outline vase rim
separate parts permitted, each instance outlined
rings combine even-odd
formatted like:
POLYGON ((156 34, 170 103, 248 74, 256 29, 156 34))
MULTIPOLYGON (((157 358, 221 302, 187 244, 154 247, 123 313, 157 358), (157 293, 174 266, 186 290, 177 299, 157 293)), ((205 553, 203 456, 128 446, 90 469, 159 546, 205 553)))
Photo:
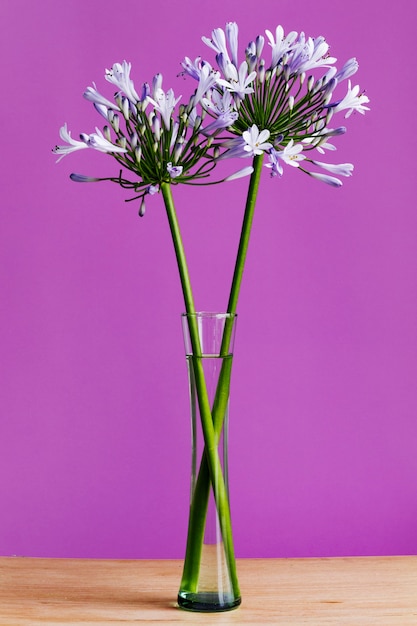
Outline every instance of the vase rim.
POLYGON ((226 318, 237 318, 237 313, 220 312, 214 311, 197 311, 191 314, 183 312, 181 315, 184 318, 190 317, 211 318, 225 319, 226 318))

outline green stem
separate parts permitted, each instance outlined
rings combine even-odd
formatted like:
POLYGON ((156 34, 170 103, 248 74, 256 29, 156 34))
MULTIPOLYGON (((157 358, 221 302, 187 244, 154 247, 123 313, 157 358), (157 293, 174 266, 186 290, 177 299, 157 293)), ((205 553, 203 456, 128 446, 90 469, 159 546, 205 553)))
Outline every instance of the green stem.
MULTIPOLYGON (((224 357, 228 355, 239 295, 247 253, 262 168, 263 154, 254 157, 253 164, 254 170, 251 176, 234 272, 228 306, 228 311, 231 315, 226 321, 220 355, 224 357)), ((183 578, 183 582, 186 587, 193 588, 193 576, 197 564, 197 572, 201 555, 210 487, 208 480, 209 471, 206 451, 204 450, 194 491, 190 512, 190 522, 183 578)), ((218 382, 212 413, 215 437, 218 442, 223 426, 229 392, 232 360, 224 359, 218 382)))
MULTIPOLYGON (((189 528, 182 583, 184 587, 191 591, 196 589, 195 571, 198 572, 204 538, 206 518, 210 489, 210 477, 206 450, 204 449, 201 459, 200 466, 194 489, 190 510, 189 528)), ((227 409, 229 395, 232 359, 224 359, 222 367, 222 384, 217 386, 212 412, 216 443, 218 445, 224 420, 224 416, 227 409)))
POLYGON ((253 163, 253 171, 251 175, 248 191, 244 215, 238 249, 228 304, 227 311, 230 316, 226 321, 221 351, 221 355, 224 356, 228 353, 237 307, 247 253, 250 237, 262 169, 264 153, 254 156, 253 163))
MULTIPOLYGON (((209 477, 212 486, 220 523, 231 582, 236 596, 240 594, 237 577, 231 526, 228 496, 223 476, 222 469, 217 447, 218 441, 215 431, 205 380, 200 342, 190 279, 181 235, 172 195, 170 184, 163 182, 161 187, 174 246, 188 319, 191 343, 193 352, 192 363, 204 441, 209 477)), ((192 585, 197 586, 199 571, 199 560, 193 564, 192 585)), ((206 479, 206 486, 210 482, 206 479)))
MULTIPOLYGON (((168 220, 170 228, 180 276, 181 285, 183 293, 186 311, 189 316, 195 315, 195 308, 190 278, 185 253, 178 221, 176 213, 170 184, 165 182, 161 184, 161 189, 167 213, 168 220)), ((194 328, 191 339, 195 339, 195 330, 194 328)), ((193 350, 197 349, 197 345, 193 346, 193 350)), ((198 338, 198 328, 197 330, 197 340, 198 338)), ((201 350, 197 353, 201 355, 201 350)))
POLYGON ((261 175, 263 159, 263 153, 254 157, 253 162, 253 170, 250 181, 241 233, 236 261, 228 305, 227 312, 233 315, 236 313, 237 305, 243 274, 251 231, 254 213, 261 175))

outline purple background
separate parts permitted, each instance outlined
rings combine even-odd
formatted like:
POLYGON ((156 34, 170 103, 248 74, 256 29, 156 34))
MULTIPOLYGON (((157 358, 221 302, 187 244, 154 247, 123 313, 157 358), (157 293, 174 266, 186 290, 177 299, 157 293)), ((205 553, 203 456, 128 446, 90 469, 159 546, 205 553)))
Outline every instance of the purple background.
MULTIPOLYGON (((177 76, 183 56, 211 55, 199 38, 231 20, 239 22, 241 54, 250 39, 277 25, 327 38, 339 66, 355 55, 361 66, 355 79, 370 97, 372 112, 348 119, 348 134, 338 140, 337 161, 355 163, 355 173, 338 191, 287 167, 282 180, 271 180, 265 169, 240 300, 231 408, 230 463, 233 520, 237 553, 240 557, 417 554, 417 320, 416 189, 414 143, 416 88, 413 20, 409 1, 258 0, 256 4, 235 0, 207 3, 199 0, 111 1, 2 0, 0 11, 2 73, 1 122, 2 162, 0 252, 0 555, 142 558, 183 557, 188 513, 190 445, 186 371, 180 325, 183 304, 162 198, 151 198, 144 220, 137 217, 137 205, 123 203, 128 194, 113 184, 76 185, 67 178, 72 171, 93 175, 117 174, 116 164, 109 157, 89 151, 69 156, 57 165, 51 149, 65 120, 76 138, 78 131, 91 132, 101 119, 81 94, 94 80, 101 92, 113 93, 103 77, 104 69, 125 58, 133 64, 132 74, 137 86, 161 70, 165 85, 186 96, 194 85, 177 76)), ((237 181, 221 187, 174 190, 194 286, 198 309, 223 309, 226 304, 247 182, 237 181)))

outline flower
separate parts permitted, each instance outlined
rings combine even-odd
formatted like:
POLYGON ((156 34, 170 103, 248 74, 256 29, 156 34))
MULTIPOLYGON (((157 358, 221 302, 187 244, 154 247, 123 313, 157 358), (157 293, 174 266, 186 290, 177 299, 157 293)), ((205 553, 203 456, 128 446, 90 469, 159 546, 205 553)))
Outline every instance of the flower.
POLYGON ((94 82, 92 87, 87 87, 83 95, 88 100, 92 102, 96 105, 109 109, 120 110, 119 106, 103 96, 99 93, 94 82))
POLYGON ((105 74, 105 78, 111 83, 117 86, 121 92, 125 94, 133 103, 137 103, 140 99, 135 89, 133 82, 130 78, 131 64, 123 60, 123 64, 115 63, 110 70, 106 69, 105 74))
POLYGON ((327 56, 329 46, 322 35, 314 39, 310 37, 306 40, 304 33, 301 33, 297 45, 292 49, 292 54, 288 59, 286 64, 289 69, 290 74, 300 74, 322 67, 328 67, 336 62, 337 58, 327 56))
POLYGON ((171 123, 171 117, 176 105, 182 97, 175 99, 174 93, 172 89, 170 89, 165 93, 161 87, 158 87, 155 91, 153 98, 149 98, 149 102, 154 105, 156 111, 160 113, 165 126, 165 128, 169 128, 171 123))
POLYGON ((271 168, 271 176, 282 175, 283 171, 281 161, 294 167, 299 167, 301 161, 305 159, 305 155, 300 154, 303 149, 303 145, 300 143, 294 145, 294 141, 291 139, 287 146, 285 146, 283 150, 276 150, 272 148, 269 152, 269 158, 270 162, 266 164, 266 167, 271 168))
POLYGON ((192 100, 194 108, 200 101, 210 90, 217 82, 220 76, 219 72, 213 70, 209 64, 206 64, 202 66, 198 79, 199 84, 192 100))
POLYGON ((66 122, 60 129, 59 134, 62 140, 70 144, 66 146, 60 146, 56 145, 52 152, 62 155, 56 160, 58 162, 66 155, 78 150, 83 149, 88 147, 87 142, 83 141, 74 140, 71 136, 71 132, 68 130, 66 122))
POLYGON ((345 176, 347 177, 352 175, 354 167, 353 164, 348 163, 340 164, 334 164, 324 163, 317 161, 312 161, 313 164, 322 168, 334 174, 341 176, 345 176))
POLYGON ((110 153, 126 153, 127 151, 125 147, 113 143, 103 135, 102 131, 96 126, 96 132, 89 134, 82 133, 81 137, 88 147, 91 147, 101 152, 110 153))
POLYGON ((176 178, 182 174, 183 168, 182 166, 175 166, 170 161, 167 165, 167 170, 171 178, 176 178))
MULTIPOLYGON (((140 215, 144 214, 144 197, 150 194, 149 189, 159 188, 162 182, 197 184, 208 177, 222 151, 221 142, 215 142, 218 135, 237 120, 238 114, 232 106, 230 94, 221 96, 211 93, 219 77, 219 72, 213 70, 209 64, 200 63, 196 59, 194 69, 199 85, 187 103, 179 105, 182 96, 176 97, 172 88, 164 91, 162 73, 155 74, 150 85, 144 81, 139 95, 130 76, 131 64, 126 61, 114 64, 111 70, 105 70, 105 80, 117 86, 118 90, 114 97, 114 102, 99 92, 95 83, 84 91, 84 97, 91 102, 106 122, 102 129, 97 127, 93 133, 80 133, 80 140, 73 139, 66 124, 60 129, 60 136, 67 145, 56 146, 53 151, 60 156, 58 160, 72 152, 89 147, 114 156, 121 167, 135 173, 135 180, 128 180, 122 175, 97 179, 116 182, 124 188, 133 190, 136 194, 133 199, 141 200, 140 215), (202 103, 211 101, 213 105, 208 115, 213 119, 204 125, 202 121, 207 112, 202 103)), ((85 182, 93 178, 75 174, 71 179, 85 182)), ((187 62, 185 68, 193 65, 187 62)))
POLYGON ((270 131, 265 129, 260 132, 255 123, 248 131, 243 132, 242 136, 245 143, 243 147, 244 152, 245 150, 250 155, 262 155, 262 153, 272 148, 272 144, 266 142, 270 135, 270 131))
POLYGON ((337 103, 329 105, 333 113, 336 113, 343 110, 347 110, 345 117, 346 119, 351 115, 353 111, 357 111, 362 114, 364 114, 370 108, 364 105, 369 102, 369 98, 363 94, 359 95, 359 84, 352 88, 351 86, 351 82, 349 79, 348 84, 348 90, 344 98, 337 103))
POLYGON ((219 78, 217 84, 224 86, 227 90, 236 95, 242 100, 246 94, 251 94, 254 90, 251 85, 256 75, 255 71, 248 74, 248 67, 246 62, 243 62, 240 66, 238 70, 231 62, 227 62, 224 66, 224 72, 227 77, 227 80, 219 78))
MULTIPOLYGON (((338 72, 335 66, 336 58, 329 55, 329 46, 324 37, 308 37, 302 32, 292 31, 285 35, 283 27, 279 25, 274 31, 266 30, 265 34, 271 50, 271 58, 269 64, 262 56, 265 38, 259 35, 246 46, 245 60, 239 64, 237 24, 227 23, 225 32, 220 27, 213 30, 211 38, 203 37, 203 42, 216 53, 216 61, 221 75, 208 98, 203 99, 203 105, 209 114, 218 113, 218 104, 227 93, 229 110, 236 110, 239 115, 228 128, 229 132, 237 137, 223 141, 222 146, 228 149, 219 158, 230 158, 254 156, 267 152, 272 176, 283 175, 282 163, 298 166, 302 151, 315 150, 322 154, 327 150, 335 150, 336 146, 327 139, 343 132, 335 132, 328 126, 333 115, 345 109, 347 118, 355 109, 364 114, 368 97, 358 94, 359 87, 352 88, 349 80, 348 94, 342 99, 333 99, 340 83, 354 74, 359 67, 355 58, 349 59, 338 72), (268 140, 272 150, 260 149, 249 130, 255 127, 269 132, 268 140), (297 158, 288 158, 293 147, 297 146, 297 158), (324 73, 318 77, 313 74, 325 69, 324 73), (305 72, 311 72, 307 81, 305 72)), ((198 57, 200 67, 210 62, 198 57)), ((299 171, 306 172, 304 167, 299 171)))
POLYGON ((271 30, 266 30, 265 32, 269 41, 272 51, 271 68, 276 68, 282 60, 292 49, 296 41, 298 35, 296 31, 291 31, 285 38, 284 34, 284 30, 282 26, 278 25, 275 31, 275 38, 271 30))

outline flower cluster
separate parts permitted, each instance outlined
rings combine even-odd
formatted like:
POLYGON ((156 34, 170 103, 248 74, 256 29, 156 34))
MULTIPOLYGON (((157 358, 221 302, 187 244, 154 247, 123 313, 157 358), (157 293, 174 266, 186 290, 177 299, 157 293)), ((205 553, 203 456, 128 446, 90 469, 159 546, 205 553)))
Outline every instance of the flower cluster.
MULTIPOLYGON (((72 181, 81 182, 110 180, 135 191, 134 199, 141 199, 139 215, 145 214, 145 195, 157 193, 162 183, 214 184, 206 181, 219 159, 267 156, 271 177, 282 176, 285 164, 296 167, 311 176, 336 187, 342 184, 338 176, 351 176, 353 164, 328 164, 313 157, 315 151, 322 154, 336 149, 330 139, 346 132, 345 126, 330 127, 334 114, 344 112, 347 118, 354 111, 364 114, 370 99, 349 81, 359 68, 356 59, 352 58, 338 71, 335 66, 336 59, 328 54, 329 46, 323 37, 312 38, 292 31, 287 36, 279 25, 274 33, 268 30, 247 45, 243 61, 238 58, 238 27, 236 23, 228 23, 225 29, 214 29, 210 38, 203 37, 203 42, 214 51, 218 70, 200 56, 193 61, 187 56, 182 63, 183 73, 197 80, 197 87, 187 103, 180 103, 181 97, 175 97, 173 89, 163 90, 161 73, 154 76, 151 85, 144 83, 138 93, 130 76, 131 63, 116 63, 105 74, 106 80, 118 88, 111 101, 99 93, 94 83, 83 93, 105 120, 104 128, 89 134, 82 133, 79 139, 73 139, 66 123, 60 130, 61 139, 67 144, 53 148, 60 158, 74 151, 89 147, 112 155, 122 168, 118 177, 94 178, 78 174, 71 174, 72 181), (344 97, 333 97, 339 85, 347 78, 348 87, 344 97), (123 167, 136 175, 132 182, 122 176, 123 167), (271 50, 268 64, 263 55, 266 39, 271 50), (316 172, 317 168, 329 173, 316 172)), ((253 168, 249 166, 218 182, 252 174, 253 168)))
MULTIPOLYGON (((285 36, 282 26, 277 27, 275 33, 265 31, 270 49, 270 60, 268 64, 264 57, 265 37, 259 36, 246 47, 244 59, 240 62, 238 58, 238 27, 236 23, 227 23, 225 31, 219 28, 213 30, 211 38, 203 37, 203 42, 216 53, 215 57, 220 75, 208 98, 202 102, 210 114, 218 112, 220 102, 224 115, 238 112, 238 117, 228 129, 233 136, 222 145, 228 149, 220 158, 254 156, 267 153, 272 176, 282 176, 284 163, 298 168, 311 176, 337 187, 342 184, 339 178, 305 169, 307 164, 319 167, 337 176, 350 176, 354 167, 350 164, 327 164, 309 157, 314 149, 322 154, 327 150, 336 150, 335 146, 329 141, 332 137, 346 133, 344 125, 331 129, 330 124, 334 114, 343 111, 348 118, 354 110, 365 114, 369 100, 367 96, 359 93, 359 84, 353 87, 349 79, 347 91, 343 98, 334 99, 334 93, 339 84, 357 72, 358 64, 355 58, 348 60, 339 72, 334 65, 336 59, 328 54, 329 46, 323 37, 307 38, 304 33, 291 32, 285 36), (317 70, 326 70, 320 77, 316 77, 317 70)), ((211 65, 199 56, 193 63, 187 56, 182 64, 184 73, 198 79, 203 71, 216 73, 211 65)))
MULTIPOLYGON (((90 148, 109 154, 124 168, 135 173, 139 179, 132 182, 124 178, 121 170, 118 177, 110 178, 89 177, 79 174, 71 174, 71 179, 77 182, 93 182, 107 180, 119 183, 122 187, 132 189, 137 194, 133 199, 141 198, 139 214, 143 215, 145 211, 145 196, 157 193, 162 182, 191 184, 196 181, 207 178, 216 163, 216 159, 220 154, 220 146, 214 142, 221 132, 238 118, 238 112, 231 112, 226 115, 220 113, 205 128, 203 122, 205 111, 202 105, 202 99, 215 84, 220 73, 206 70, 202 70, 198 86, 187 104, 178 105, 181 97, 176 98, 172 89, 165 92, 162 87, 162 74, 155 75, 151 85, 144 83, 138 94, 130 76, 131 64, 125 61, 113 65, 112 70, 106 70, 105 79, 118 88, 112 101, 101 95, 94 84, 86 89, 84 97, 91 102, 106 122, 102 130, 96 128, 93 134, 80 133, 80 139, 73 139, 66 123, 60 130, 60 137, 67 144, 54 147, 53 152, 59 155, 58 161, 68 154, 81 149, 90 148)), ((229 180, 252 173, 250 166, 224 179, 229 180)))

